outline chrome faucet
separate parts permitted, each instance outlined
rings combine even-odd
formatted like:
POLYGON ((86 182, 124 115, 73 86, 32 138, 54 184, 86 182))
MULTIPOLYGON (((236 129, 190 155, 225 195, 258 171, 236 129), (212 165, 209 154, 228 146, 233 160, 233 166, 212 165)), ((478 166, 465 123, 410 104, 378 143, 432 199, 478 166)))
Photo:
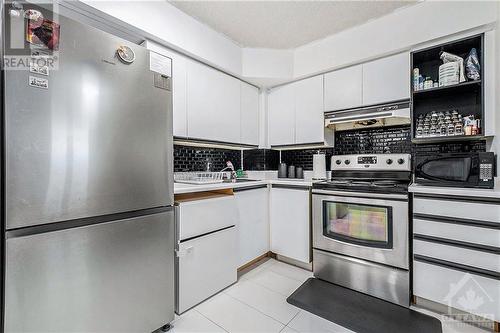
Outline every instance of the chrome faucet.
POLYGON ((222 172, 228 169, 231 170, 231 178, 229 179, 235 180, 236 178, 236 173, 234 167, 234 166, 231 161, 227 161, 226 163, 226 167, 219 172, 222 172))
POLYGON ((209 160, 208 158, 206 161, 206 171, 209 172, 210 172, 210 169, 212 164, 209 160))

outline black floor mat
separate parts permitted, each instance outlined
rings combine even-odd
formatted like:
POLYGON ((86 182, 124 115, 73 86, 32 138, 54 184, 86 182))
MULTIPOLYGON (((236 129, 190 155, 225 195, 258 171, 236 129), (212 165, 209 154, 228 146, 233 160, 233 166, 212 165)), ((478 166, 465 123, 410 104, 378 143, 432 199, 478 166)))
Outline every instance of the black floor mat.
POLYGON ((311 277, 288 298, 287 302, 298 307, 358 333, 442 333, 441 322, 435 318, 410 309, 405 308, 359 292, 320 280, 311 277))

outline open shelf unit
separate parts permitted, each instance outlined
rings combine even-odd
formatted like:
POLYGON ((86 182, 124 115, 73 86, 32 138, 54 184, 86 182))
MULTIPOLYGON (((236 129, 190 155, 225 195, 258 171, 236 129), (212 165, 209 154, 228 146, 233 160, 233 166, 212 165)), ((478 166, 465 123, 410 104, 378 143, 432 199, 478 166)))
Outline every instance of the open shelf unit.
POLYGON ((484 81, 481 80, 485 71, 483 57, 484 34, 480 34, 475 36, 447 43, 416 51, 411 53, 411 64, 412 72, 410 86, 411 84, 411 122, 412 142, 417 144, 422 143, 429 143, 479 139, 482 137, 485 126, 483 122, 484 118, 484 81), (441 51, 448 52, 459 56, 463 58, 465 68, 465 59, 472 48, 476 49, 478 54, 480 65, 480 79, 475 81, 469 80, 458 84, 414 91, 413 86, 413 68, 419 68, 420 73, 425 77, 430 77, 436 83, 439 78, 439 66, 443 64, 440 58, 441 51), (461 135, 459 136, 448 136, 416 137, 416 130, 417 118, 421 115, 425 115, 433 111, 440 112, 452 111, 457 110, 463 117, 472 115, 477 119, 481 119, 481 128, 478 135, 470 136, 461 135))

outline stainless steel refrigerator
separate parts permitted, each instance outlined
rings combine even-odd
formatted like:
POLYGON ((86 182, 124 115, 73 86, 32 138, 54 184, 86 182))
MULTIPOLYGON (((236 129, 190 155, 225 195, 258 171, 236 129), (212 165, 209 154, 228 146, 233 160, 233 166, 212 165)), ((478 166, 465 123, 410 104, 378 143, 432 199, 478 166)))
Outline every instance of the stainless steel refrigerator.
MULTIPOLYGON (((4 166, 3 183, 4 271, 4 332, 151 332, 172 321, 174 314, 174 253, 172 99, 168 71, 170 60, 150 53, 147 49, 59 15, 58 68, 50 71, 48 76, 29 69, 15 70, 3 68, 4 166), (41 79, 47 86, 32 85, 32 77, 41 79), (125 52, 120 59, 117 49, 125 52)), ((8 20, 27 18, 9 17, 7 10, 2 40, 8 40, 9 27, 16 25, 8 20)), ((25 3, 23 11, 33 7, 49 18, 51 12, 25 3)), ((25 40, 25 48, 36 49, 25 40)))

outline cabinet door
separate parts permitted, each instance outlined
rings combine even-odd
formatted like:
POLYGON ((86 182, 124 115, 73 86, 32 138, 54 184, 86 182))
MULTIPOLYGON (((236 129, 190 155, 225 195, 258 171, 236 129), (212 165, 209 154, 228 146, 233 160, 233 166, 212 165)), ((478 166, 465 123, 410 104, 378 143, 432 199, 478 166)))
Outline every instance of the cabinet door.
POLYGON ((223 73, 216 71, 215 91, 216 99, 216 116, 211 123, 215 132, 213 140, 234 143, 240 143, 241 138, 240 131, 240 110, 241 106, 240 95, 240 85, 241 81, 223 73))
POLYGON ((410 76, 409 53, 405 52, 363 64, 363 105, 367 105, 390 102, 409 98, 410 94, 410 76))
POLYGON ((266 186, 262 188, 237 191, 235 195, 239 216, 237 228, 238 267, 242 266, 264 254, 266 254, 269 250, 269 192, 266 186))
POLYGON ((240 142, 240 81, 202 64, 192 61, 188 61, 187 70, 187 103, 188 125, 188 136, 192 138, 236 143, 240 142))
POLYGON ((259 89, 243 82, 240 83, 241 90, 241 143, 255 145, 259 145, 259 89))
POLYGON ((209 140, 215 140, 219 135, 213 125, 216 121, 217 117, 216 97, 216 75, 215 70, 194 61, 189 60, 187 64, 187 110, 188 128, 187 133, 190 138, 204 139, 209 140))
POLYGON ((271 251, 277 254, 307 263, 310 262, 310 195, 308 189, 294 189, 277 187, 273 186, 271 190, 270 219, 271 251))
POLYGON ((269 141, 270 145, 280 145, 295 144, 295 97, 294 84, 291 84, 273 89, 269 95, 269 112, 268 116, 269 122, 269 127, 268 131, 269 135, 269 141))
POLYGON ((299 81, 295 85, 295 94, 296 98, 295 113, 296 117, 295 140, 296 144, 324 142, 324 135, 323 90, 323 77, 322 75, 299 81))
POLYGON ((178 294, 176 308, 176 312, 180 314, 231 285, 237 281, 237 267, 236 242, 235 227, 226 229, 182 242, 178 246, 176 262, 176 270, 178 275, 177 282, 177 290, 178 294))
POLYGON ((328 111, 344 109, 358 107, 362 105, 362 66, 358 65, 328 73, 324 75, 324 111, 328 111))

